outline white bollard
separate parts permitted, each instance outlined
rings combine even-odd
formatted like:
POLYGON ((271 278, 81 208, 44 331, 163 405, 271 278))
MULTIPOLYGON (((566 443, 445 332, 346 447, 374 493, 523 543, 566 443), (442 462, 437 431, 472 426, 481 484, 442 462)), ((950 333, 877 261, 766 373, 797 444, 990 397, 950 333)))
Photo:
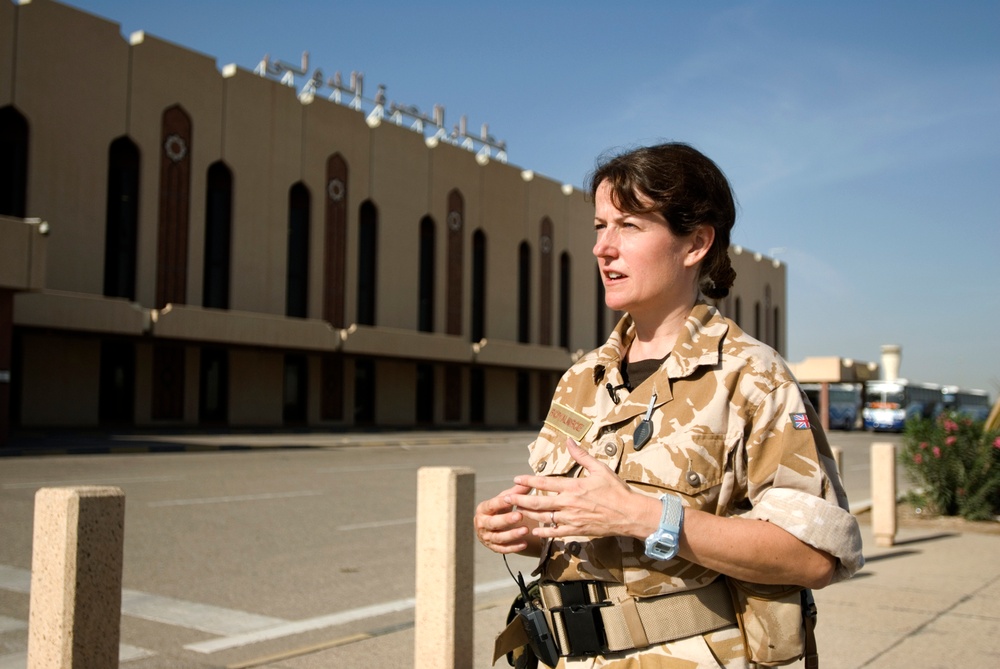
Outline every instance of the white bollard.
POLYGON ((836 465, 837 473, 843 481, 843 448, 836 446, 831 446, 831 451, 836 465))
POLYGON ((418 471, 416 562, 416 591, 414 666, 423 669, 459 669, 473 666, 474 591, 474 553, 475 537, 473 523, 475 503, 475 473, 472 469, 453 467, 425 467, 418 471))
POLYGON ((36 492, 29 613, 27 669, 117 669, 119 661, 125 495, 121 488, 88 486, 65 488, 43 488, 36 492))
POLYGON ((897 528, 897 517, 896 504, 897 494, 896 471, 896 453, 894 443, 873 443, 871 449, 871 462, 872 528, 876 545, 882 547, 890 547, 894 545, 897 528))

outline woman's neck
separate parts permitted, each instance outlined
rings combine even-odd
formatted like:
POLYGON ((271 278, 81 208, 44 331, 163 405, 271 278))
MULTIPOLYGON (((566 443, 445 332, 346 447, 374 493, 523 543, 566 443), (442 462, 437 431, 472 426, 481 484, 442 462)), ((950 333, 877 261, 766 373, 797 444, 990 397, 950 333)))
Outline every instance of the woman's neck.
POLYGON ((633 314, 633 320, 635 324, 635 336, 629 347, 626 358, 631 362, 644 360, 665 358, 673 349, 693 306, 693 304, 676 309, 661 317, 654 319, 645 318, 633 314))

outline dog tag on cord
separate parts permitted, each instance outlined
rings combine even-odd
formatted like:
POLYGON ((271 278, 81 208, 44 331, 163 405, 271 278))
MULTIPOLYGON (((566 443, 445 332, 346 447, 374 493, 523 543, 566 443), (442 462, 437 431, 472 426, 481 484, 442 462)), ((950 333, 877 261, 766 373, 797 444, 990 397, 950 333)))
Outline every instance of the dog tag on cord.
POLYGON ((633 433, 633 446, 636 451, 641 450, 649 440, 652 434, 652 427, 651 417, 657 397, 655 389, 654 390, 651 399, 644 417, 633 433))

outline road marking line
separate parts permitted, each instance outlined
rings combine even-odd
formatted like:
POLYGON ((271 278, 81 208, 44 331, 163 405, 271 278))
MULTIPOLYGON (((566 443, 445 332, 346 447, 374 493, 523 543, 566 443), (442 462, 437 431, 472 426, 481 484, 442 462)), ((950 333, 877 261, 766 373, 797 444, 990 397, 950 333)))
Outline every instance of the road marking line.
POLYGON ((270 628, 288 622, 283 619, 260 615, 252 613, 129 590, 124 590, 122 596, 122 613, 129 616, 185 628, 221 635, 240 634, 257 630, 270 628))
POLYGON ((2 485, 3 489, 23 489, 43 487, 49 487, 83 485, 102 485, 124 483, 134 483, 165 482, 182 480, 182 477, 176 476, 121 477, 117 478, 101 476, 97 476, 92 478, 56 481, 52 480, 28 482, 8 483, 2 485))
POLYGON ((5 616, 0 616, 0 633, 12 631, 19 631, 28 629, 27 622, 5 616))
POLYGON ((16 568, 4 565, 0 565, 0 589, 26 594, 30 592, 31 573, 30 570, 16 568))
MULTIPOLYGON (((384 615, 414 609, 416 598, 407 598, 297 621, 291 621, 125 589, 122 595, 122 613, 129 616, 220 635, 220 638, 187 645, 186 649, 206 654, 317 630, 384 615)), ((30 591, 31 574, 29 570, 0 565, 0 589, 26 593, 30 591)), ((503 589, 515 589, 512 579, 504 578, 499 580, 479 584, 474 587, 475 596, 503 589)), ((10 669, 1 663, 0 669, 10 669)))
MULTIPOLYGON (((278 625, 272 628, 186 645, 185 649, 205 654, 209 654, 222 651, 345 624, 379 616, 414 609, 416 601, 414 597, 383 603, 278 625)), ((505 588, 515 589, 515 583, 509 578, 477 585, 474 589, 475 594, 482 594, 505 588)))
POLYGON ((396 465, 353 466, 317 468, 314 473, 358 473, 380 471, 394 471, 417 470, 420 465, 412 464, 400 464, 396 465))
MULTIPOLYGON (((223 636, 250 632, 282 625, 289 622, 283 619, 141 592, 124 589, 122 593, 122 614, 133 617, 223 636)), ((0 589, 23 593, 30 593, 31 571, 0 565, 0 589)))
MULTIPOLYGON (((119 647, 119 664, 123 663, 155 656, 155 652, 132 646, 121 644, 119 647)), ((0 656, 0 669, 26 669, 27 665, 27 651, 19 652, 0 656)))
POLYGON ((374 521, 365 523, 352 524, 339 526, 335 529, 339 531, 348 531, 378 528, 398 525, 413 524, 417 521, 415 517, 414 518, 391 520, 374 521))
POLYGON ((173 500, 168 500, 157 502, 148 502, 147 507, 165 507, 223 503, 266 500, 324 495, 324 491, 297 491, 284 493, 267 493, 207 498, 200 498, 173 500))
POLYGON ((413 609, 415 605, 415 598, 407 598, 401 600, 368 606, 346 611, 288 623, 263 630, 185 645, 185 649, 207 654, 262 642, 344 624, 367 618, 413 609))

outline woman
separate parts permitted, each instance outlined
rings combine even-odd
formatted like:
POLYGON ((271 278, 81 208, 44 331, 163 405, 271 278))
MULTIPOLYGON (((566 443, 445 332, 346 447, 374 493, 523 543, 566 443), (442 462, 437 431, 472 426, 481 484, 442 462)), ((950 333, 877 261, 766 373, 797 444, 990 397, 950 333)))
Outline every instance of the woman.
MULTIPOLYGON (((770 627, 771 641, 760 640, 753 611, 767 618, 790 602, 799 616, 799 591, 847 578, 863 564, 856 520, 848 512, 846 498, 815 415, 778 353, 748 335, 700 298, 725 298, 736 276, 728 258, 730 232, 735 221, 733 194, 723 172, 708 158, 685 144, 650 146, 615 157, 598 166, 589 186, 595 204, 596 243, 593 249, 606 291, 607 306, 626 313, 603 347, 585 356, 560 379, 544 429, 528 450, 533 475, 516 477, 512 487, 477 506, 475 526, 481 542, 498 553, 521 553, 541 557, 537 572, 563 667, 747 667, 751 661, 790 661, 805 652, 798 638, 789 638, 786 630, 770 627), (747 607, 744 594, 749 590, 766 593, 747 607)), ((801 618, 793 621, 792 637, 801 627, 801 618)))

